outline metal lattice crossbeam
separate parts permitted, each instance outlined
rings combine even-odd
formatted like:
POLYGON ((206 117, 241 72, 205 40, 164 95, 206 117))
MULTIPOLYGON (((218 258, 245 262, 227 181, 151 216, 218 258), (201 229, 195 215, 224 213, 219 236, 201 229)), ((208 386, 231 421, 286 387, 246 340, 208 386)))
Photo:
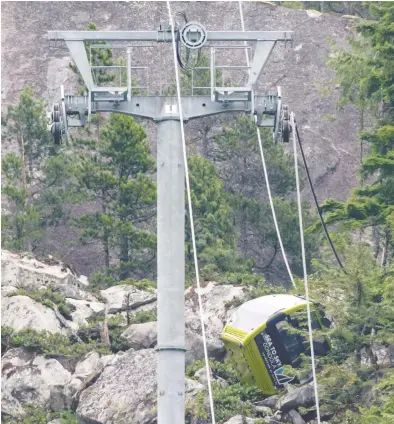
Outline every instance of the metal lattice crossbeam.
MULTIPOLYGON (((48 31, 48 38, 51 42, 61 40, 65 41, 69 49, 73 59, 80 72, 86 86, 90 90, 95 87, 91 68, 85 48, 84 42, 94 41, 151 42, 171 42, 171 30, 158 30, 156 31, 48 31)), ((250 70, 250 76, 246 87, 250 88, 254 86, 262 71, 277 41, 290 41, 292 37, 292 31, 206 31, 205 38, 207 43, 231 41, 243 41, 256 42, 256 47, 250 70)))

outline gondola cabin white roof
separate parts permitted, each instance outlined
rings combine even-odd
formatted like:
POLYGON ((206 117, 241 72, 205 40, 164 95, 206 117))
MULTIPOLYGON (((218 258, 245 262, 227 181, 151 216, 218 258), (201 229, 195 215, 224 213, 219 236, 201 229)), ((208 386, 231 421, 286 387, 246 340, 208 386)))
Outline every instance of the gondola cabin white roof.
POLYGON ((285 294, 278 294, 276 295, 269 295, 254 299, 245 303, 238 308, 227 324, 228 325, 233 328, 249 333, 264 323, 274 314, 280 311, 285 310, 300 305, 306 305, 307 303, 305 299, 296 296, 285 294))

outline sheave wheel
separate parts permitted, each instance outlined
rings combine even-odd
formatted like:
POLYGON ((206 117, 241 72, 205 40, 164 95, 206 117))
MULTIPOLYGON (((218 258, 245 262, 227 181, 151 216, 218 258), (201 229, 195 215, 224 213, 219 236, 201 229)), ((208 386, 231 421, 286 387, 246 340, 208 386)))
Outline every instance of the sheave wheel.
POLYGON ((289 141, 290 136, 290 132, 289 117, 288 106, 284 105, 283 107, 282 120, 282 140, 284 143, 288 143, 289 141))
POLYGON ((60 145, 61 143, 61 123, 59 122, 54 122, 51 129, 51 132, 53 136, 54 142, 56 145, 60 145))

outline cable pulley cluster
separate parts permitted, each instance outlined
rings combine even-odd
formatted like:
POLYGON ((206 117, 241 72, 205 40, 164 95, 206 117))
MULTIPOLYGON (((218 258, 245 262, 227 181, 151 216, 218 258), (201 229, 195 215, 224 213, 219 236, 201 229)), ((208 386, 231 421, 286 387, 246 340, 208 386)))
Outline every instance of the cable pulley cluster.
POLYGON ((176 42, 176 50, 177 60, 180 67, 185 70, 191 70, 199 66, 202 55, 201 47, 206 43, 206 33, 204 28, 199 23, 193 22, 189 23, 185 12, 179 12, 174 16, 182 16, 184 23, 181 27, 179 22, 176 23, 177 27, 176 42), (197 50, 197 57, 194 64, 190 66, 190 61, 193 50, 197 50), (185 62, 183 61, 182 54, 182 44, 185 48, 185 62))

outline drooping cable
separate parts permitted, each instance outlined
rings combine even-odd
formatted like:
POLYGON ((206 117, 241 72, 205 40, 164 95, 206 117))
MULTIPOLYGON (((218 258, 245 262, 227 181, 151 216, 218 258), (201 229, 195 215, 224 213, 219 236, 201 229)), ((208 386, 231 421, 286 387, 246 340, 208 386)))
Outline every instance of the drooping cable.
POLYGON ((326 236, 328 242, 339 265, 342 269, 345 274, 347 274, 336 250, 332 240, 330 236, 325 222, 323 218, 322 212, 318 202, 317 198, 312 182, 309 170, 303 148, 301 139, 299 133, 297 124, 295 122, 295 129, 299 146, 307 176, 308 180, 314 200, 319 216, 320 220, 326 236))
POLYGON ((171 26, 173 51, 178 102, 179 108, 179 114, 183 153, 188 204, 193 252, 198 299, 203 342, 205 365, 207 374, 208 392, 210 405, 212 424, 215 424, 215 417, 213 399, 211 377, 211 369, 210 369, 204 320, 200 281, 199 267, 197 255, 196 243, 191 195, 189 173, 185 138, 183 118, 181 98, 181 91, 179 71, 177 64, 176 43, 173 18, 171 10, 170 1, 166 0, 171 26))
POLYGON ((257 116, 255 116, 256 127, 259 147, 262 161, 264 174, 265 178, 266 186, 268 194, 270 206, 277 235, 281 250, 283 259, 290 279, 294 288, 297 288, 288 262, 286 253, 283 244, 280 231, 278 225, 275 209, 273 202, 269 181, 267 169, 262 143, 261 137, 260 130, 257 125, 257 116))
POLYGON ((303 228, 302 207, 300 192, 300 188, 298 168, 295 121, 294 113, 291 113, 290 119, 293 130, 293 139, 294 161, 296 185, 299 222, 301 249, 304 279, 305 293, 305 297, 307 304, 308 330, 311 353, 311 357, 314 389, 317 420, 317 424, 321 424, 320 413, 317 382, 315 364, 315 359, 313 341, 312 327, 311 312, 309 296, 308 279, 306 263, 305 245, 303 228))
MULTIPOLYGON (((255 116, 255 120, 258 140, 259 147, 263 166, 263 168, 269 200, 270 206, 277 235, 280 246, 283 259, 290 279, 294 288, 296 288, 295 282, 290 268, 284 248, 280 232, 277 221, 276 214, 271 193, 267 169, 264 154, 261 137, 260 131, 257 125, 257 116, 255 116)), ((244 19, 242 9, 242 1, 239 1, 239 7, 242 31, 245 31, 244 19)), ((245 48, 247 66, 249 66, 249 59, 248 52, 247 48, 245 48)), ((245 47, 247 47, 247 43, 245 41, 245 47)), ((250 75, 250 68, 249 73, 250 75)))
MULTIPOLYGON (((296 288, 295 282, 290 268, 284 248, 280 232, 277 221, 276 214, 271 193, 267 169, 264 154, 261 137, 260 131, 257 125, 257 116, 255 116, 256 127, 259 147, 263 166, 263 168, 268 196, 274 223, 284 262, 290 279, 294 288, 296 288)), ((245 27, 244 22, 242 8, 242 1, 239 1, 239 8, 241 21, 242 31, 245 31, 245 27)), ((245 50, 247 66, 249 66, 249 60, 248 51, 246 47, 245 50)), ((245 45, 247 48, 247 43, 245 41, 245 45)), ((250 74, 250 68, 249 71, 250 74)))

